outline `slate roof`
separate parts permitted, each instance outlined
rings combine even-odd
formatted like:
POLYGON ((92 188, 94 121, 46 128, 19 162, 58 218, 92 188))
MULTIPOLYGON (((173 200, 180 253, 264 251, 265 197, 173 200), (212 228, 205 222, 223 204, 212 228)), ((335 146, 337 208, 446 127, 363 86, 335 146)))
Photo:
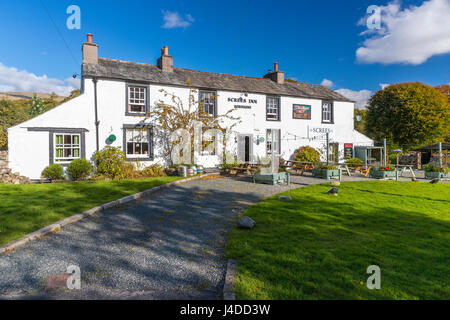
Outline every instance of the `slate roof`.
POLYGON ((233 75, 207 72, 178 68, 175 68, 173 73, 161 71, 158 67, 154 65, 99 58, 98 64, 92 63, 83 63, 83 70, 85 77, 89 78, 96 77, 100 78, 142 82, 166 85, 183 86, 187 86, 188 79, 193 87, 203 89, 226 90, 233 91, 297 97, 334 100, 336 101, 353 102, 353 101, 322 85, 314 85, 306 83, 296 83, 286 82, 283 84, 278 84, 269 79, 233 75))

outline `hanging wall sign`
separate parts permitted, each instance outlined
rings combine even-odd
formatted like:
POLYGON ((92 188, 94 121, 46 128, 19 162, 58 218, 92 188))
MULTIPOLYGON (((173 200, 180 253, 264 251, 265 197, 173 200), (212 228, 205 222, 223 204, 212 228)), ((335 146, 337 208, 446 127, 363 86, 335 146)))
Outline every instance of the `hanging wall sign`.
POLYGON ((353 143, 345 143, 344 146, 344 158, 348 159, 353 157, 353 143))
POLYGON ((311 118, 311 105, 305 105, 297 104, 293 104, 293 118, 296 119, 305 119, 310 120, 311 118))

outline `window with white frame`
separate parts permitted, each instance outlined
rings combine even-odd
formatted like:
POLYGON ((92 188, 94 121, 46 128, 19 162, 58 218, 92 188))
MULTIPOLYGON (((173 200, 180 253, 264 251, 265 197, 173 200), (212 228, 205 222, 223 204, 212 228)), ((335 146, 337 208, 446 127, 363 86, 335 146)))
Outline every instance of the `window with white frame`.
POLYGON ((81 144, 80 140, 81 140, 80 134, 54 134, 54 162, 69 162, 73 160, 81 157, 81 144))
POLYGON ((211 91, 199 91, 199 104, 202 111, 208 114, 213 117, 214 117, 216 113, 215 107, 215 92, 211 91))
POLYGON ((146 111, 147 97, 147 89, 146 87, 138 86, 128 86, 128 112, 131 113, 145 113, 146 111))
POLYGON ((127 157, 148 157, 150 149, 149 138, 149 132, 148 128, 135 128, 131 129, 125 129, 126 154, 127 157))
POLYGON ((266 150, 267 154, 271 154, 272 148, 272 130, 274 134, 273 140, 274 146, 273 144, 273 149, 276 155, 281 153, 280 146, 281 130, 279 129, 267 129, 266 132, 266 150))
POLYGON ((329 101, 323 101, 322 106, 322 122, 327 123, 332 123, 333 121, 333 103, 329 101))
POLYGON ((279 114, 279 98, 275 97, 267 97, 266 102, 266 120, 278 120, 280 119, 279 114))

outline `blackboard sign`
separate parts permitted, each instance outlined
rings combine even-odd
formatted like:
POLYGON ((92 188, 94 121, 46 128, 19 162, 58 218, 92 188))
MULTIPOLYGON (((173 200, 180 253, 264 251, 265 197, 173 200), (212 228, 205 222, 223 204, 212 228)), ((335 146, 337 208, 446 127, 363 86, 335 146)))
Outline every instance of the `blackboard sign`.
POLYGON ((344 158, 347 159, 352 158, 353 156, 353 144, 351 143, 345 143, 344 146, 344 158))

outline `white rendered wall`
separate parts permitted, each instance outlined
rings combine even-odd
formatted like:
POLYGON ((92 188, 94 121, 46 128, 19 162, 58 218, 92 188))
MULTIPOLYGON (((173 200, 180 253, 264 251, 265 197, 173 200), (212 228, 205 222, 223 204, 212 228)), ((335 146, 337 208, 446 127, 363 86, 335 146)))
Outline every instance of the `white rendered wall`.
MULTIPOLYGON (((219 116, 238 105, 250 106, 250 109, 237 108, 233 115, 241 118, 241 122, 232 129, 237 133, 253 135, 253 156, 266 157, 266 142, 255 144, 257 136, 266 138, 266 129, 281 129, 281 155, 288 160, 299 146, 308 145, 318 149, 323 149, 325 145, 325 134, 312 134, 311 128, 330 128, 330 142, 338 142, 342 157, 343 143, 351 143, 355 145, 373 145, 373 141, 353 129, 353 103, 334 101, 334 124, 323 124, 321 117, 322 100, 316 99, 285 97, 280 98, 281 121, 266 121, 266 95, 249 93, 246 96, 241 92, 217 91, 217 112, 219 116), (293 104, 304 104, 311 105, 311 120, 293 119, 293 104), (241 98, 245 98, 247 103, 228 102, 228 98, 241 98), (249 99, 255 100, 257 103, 248 103, 249 99)), ((28 128, 83 128, 89 131, 85 133, 85 151, 87 160, 91 158, 96 149, 95 117, 94 108, 94 86, 91 79, 86 79, 83 94, 37 117, 9 129, 9 156, 11 169, 33 179, 39 178, 42 171, 49 163, 49 133, 44 131, 28 131, 28 128)), ((107 139, 112 133, 118 138, 110 145, 123 148, 123 126, 136 124, 146 119, 142 116, 129 116, 125 115, 126 103, 126 81, 99 80, 97 84, 97 100, 99 124, 99 139, 100 149, 105 148, 107 139)), ((161 89, 174 94, 182 99, 184 106, 188 106, 190 88, 154 85, 146 85, 149 89, 150 109, 160 100, 172 104, 170 96, 165 97, 161 89)), ((199 154, 196 163, 209 167, 219 164, 219 157, 199 154)), ((157 140, 154 149, 155 160, 139 162, 144 166, 155 163, 164 163, 161 153, 161 144, 157 140)), ((233 138, 229 143, 231 149, 235 148, 233 138)), ((223 126, 230 127, 231 121, 225 121, 223 126)))

